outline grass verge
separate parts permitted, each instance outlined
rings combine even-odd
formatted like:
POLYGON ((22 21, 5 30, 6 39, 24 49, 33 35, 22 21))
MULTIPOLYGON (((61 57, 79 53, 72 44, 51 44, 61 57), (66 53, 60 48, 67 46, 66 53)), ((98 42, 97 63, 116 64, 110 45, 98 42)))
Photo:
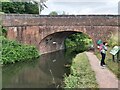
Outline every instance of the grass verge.
POLYGON ((71 67, 71 72, 69 76, 66 76, 66 74, 64 80, 65 86, 64 88, 98 88, 98 85, 96 81, 95 74, 92 70, 89 62, 87 57, 85 53, 81 53, 77 55, 73 60, 71 67))

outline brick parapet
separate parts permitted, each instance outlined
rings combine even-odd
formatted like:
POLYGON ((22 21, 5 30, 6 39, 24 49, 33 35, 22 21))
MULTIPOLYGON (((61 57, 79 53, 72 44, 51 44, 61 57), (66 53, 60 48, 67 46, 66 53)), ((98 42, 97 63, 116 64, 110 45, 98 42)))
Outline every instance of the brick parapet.
POLYGON ((3 26, 27 26, 25 25, 30 26, 47 26, 45 25, 50 26, 57 26, 55 25, 60 26, 118 26, 118 15, 60 15, 56 16, 44 15, 26 14, 6 14, 2 16, 3 22, 3 26))

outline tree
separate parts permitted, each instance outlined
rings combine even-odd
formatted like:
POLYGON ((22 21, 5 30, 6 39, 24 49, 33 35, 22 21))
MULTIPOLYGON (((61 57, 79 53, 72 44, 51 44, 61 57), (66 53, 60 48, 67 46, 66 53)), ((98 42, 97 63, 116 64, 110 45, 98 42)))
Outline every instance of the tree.
POLYGON ((59 14, 55 11, 53 11, 48 14, 50 15, 57 15, 59 14))
POLYGON ((19 0, 19 2, 14 2, 17 0, 3 0, 7 2, 2 2, 2 10, 0 10, 1 11, 5 12, 6 13, 14 13, 25 14, 23 13, 28 14, 40 14, 41 12, 46 6, 47 9, 47 6, 45 4, 45 2, 48 0, 26 0, 26 2, 21 2, 24 0, 19 0), (8 2, 9 1, 11 2, 8 2))
POLYGON ((65 46, 66 48, 73 47, 77 47, 78 52, 80 50, 85 50, 87 45, 91 43, 90 41, 92 41, 89 37, 88 35, 81 33, 75 33, 77 34, 73 34, 68 37, 65 41, 65 46))
POLYGON ((40 15, 42 10, 44 10, 44 8, 48 8, 45 4, 45 2, 48 0, 31 0, 31 2, 36 3, 38 4, 39 14, 40 15))
POLYGON ((10 0, 0 0, 0 2, 10 2, 10 0))
POLYGON ((37 4, 33 4, 30 2, 2 2, 2 12, 9 13, 13 13, 26 14, 38 14, 38 9, 37 4), (32 8, 31 9, 31 7, 32 7, 32 8))
POLYGON ((23 13, 25 11, 24 8, 23 2, 13 2, 15 3, 11 2, 2 2, 2 11, 6 13, 23 13))
POLYGON ((65 10, 64 12, 63 10, 62 15, 66 15, 65 10))
POLYGON ((30 14, 39 14, 39 13, 38 9, 37 4, 32 4, 30 1, 29 3, 25 2, 25 13, 30 14), (31 9, 31 7, 32 7, 32 8, 31 9))

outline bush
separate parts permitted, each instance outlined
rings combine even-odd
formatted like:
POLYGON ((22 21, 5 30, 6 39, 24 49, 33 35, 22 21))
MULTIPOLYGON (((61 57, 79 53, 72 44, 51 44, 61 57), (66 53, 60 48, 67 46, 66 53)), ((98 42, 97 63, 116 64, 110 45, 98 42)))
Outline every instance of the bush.
POLYGON ((0 62, 1 64, 14 63, 18 61, 25 60, 29 59, 36 58, 40 55, 39 54, 35 47, 34 46, 24 45, 21 44, 15 41, 11 41, 6 39, 5 37, 1 36, 0 35, 0 39, 2 42, 2 48, 0 48, 0 51, 2 51, 2 59, 0 59, 0 62))
POLYGON ((108 41, 108 45, 111 47, 118 46, 119 44, 119 40, 118 36, 119 38, 118 33, 117 31, 116 33, 112 35, 110 39, 108 41))

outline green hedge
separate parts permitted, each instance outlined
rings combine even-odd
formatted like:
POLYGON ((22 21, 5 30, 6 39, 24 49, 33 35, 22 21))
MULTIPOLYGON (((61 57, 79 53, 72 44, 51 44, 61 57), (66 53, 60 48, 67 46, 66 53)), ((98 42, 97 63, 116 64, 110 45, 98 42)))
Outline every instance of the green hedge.
POLYGON ((28 60, 33 58, 37 58, 39 55, 39 54, 35 47, 34 46, 24 45, 21 44, 15 41, 11 41, 6 39, 5 37, 1 36, 0 37, 0 41, 2 41, 2 48, 1 46, 0 50, 2 53, 2 58, 0 59, 0 63, 3 64, 11 63, 15 63, 15 62, 23 60, 24 62, 24 60, 28 60))

